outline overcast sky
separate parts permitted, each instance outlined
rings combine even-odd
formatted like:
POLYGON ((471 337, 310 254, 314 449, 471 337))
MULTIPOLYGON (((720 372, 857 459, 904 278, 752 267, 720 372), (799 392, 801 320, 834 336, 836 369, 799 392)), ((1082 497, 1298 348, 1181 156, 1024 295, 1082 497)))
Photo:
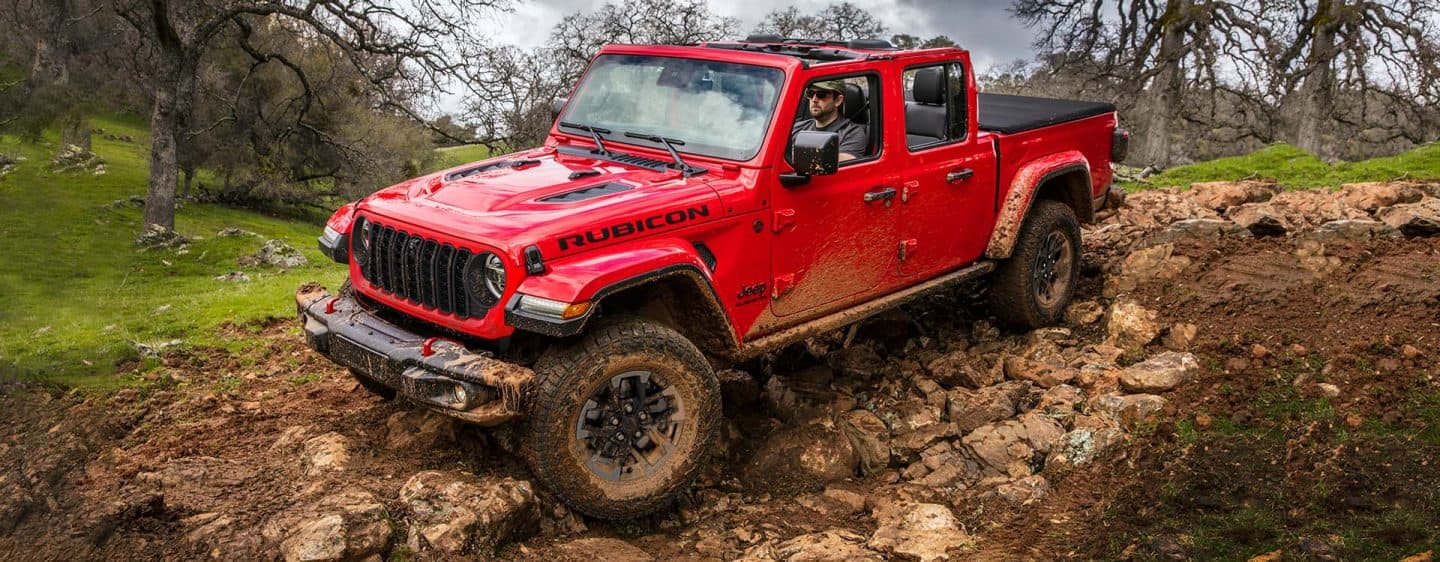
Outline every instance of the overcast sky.
MULTIPOLYGON (((906 33, 927 38, 939 34, 947 35, 972 53, 972 61, 982 73, 993 64, 1004 64, 1018 58, 1030 58, 1033 33, 1007 12, 1008 2, 1000 1, 987 2, 966 0, 855 0, 856 4, 868 10, 887 26, 889 34, 906 33)), ((498 41, 523 46, 537 46, 545 41, 553 25, 566 15, 579 11, 591 11, 605 4, 606 0, 521 0, 512 12, 495 16, 495 34, 498 41)), ((768 11, 794 5, 805 13, 817 13, 829 4, 831 0, 707 0, 713 12, 741 20, 741 30, 748 33, 768 11)))

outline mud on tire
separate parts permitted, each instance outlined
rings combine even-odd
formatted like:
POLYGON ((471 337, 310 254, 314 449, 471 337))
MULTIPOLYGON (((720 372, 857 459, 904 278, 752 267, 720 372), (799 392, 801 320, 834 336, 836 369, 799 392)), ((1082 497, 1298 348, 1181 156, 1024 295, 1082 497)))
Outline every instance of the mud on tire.
POLYGON ((585 514, 606 519, 623 519, 644 516, 668 505, 692 484, 710 453, 721 417, 718 381, 700 350, 673 329, 647 320, 628 318, 602 324, 571 345, 549 351, 535 364, 536 380, 531 413, 520 430, 521 448, 535 476, 569 506, 585 514))
POLYGON ((1035 202, 1023 226, 1011 257, 1001 262, 991 284, 990 309, 1000 322, 1018 329, 1034 329, 1058 322, 1074 294, 1078 280, 1081 247, 1079 223, 1072 209, 1063 203, 1042 199, 1035 202))

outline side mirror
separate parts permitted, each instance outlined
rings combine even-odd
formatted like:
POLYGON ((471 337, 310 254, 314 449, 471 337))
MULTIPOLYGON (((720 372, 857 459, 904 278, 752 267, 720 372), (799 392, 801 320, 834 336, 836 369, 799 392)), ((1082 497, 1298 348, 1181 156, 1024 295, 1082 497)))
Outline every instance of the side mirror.
POLYGON ((551 111, 552 121, 558 119, 565 106, 568 101, 568 97, 566 98, 559 98, 552 101, 550 107, 551 111))
POLYGON ((802 131, 795 135, 792 148, 792 164, 797 174, 808 176, 834 174, 838 168, 839 154, 838 146, 839 142, 839 136, 836 132, 813 131, 802 131))

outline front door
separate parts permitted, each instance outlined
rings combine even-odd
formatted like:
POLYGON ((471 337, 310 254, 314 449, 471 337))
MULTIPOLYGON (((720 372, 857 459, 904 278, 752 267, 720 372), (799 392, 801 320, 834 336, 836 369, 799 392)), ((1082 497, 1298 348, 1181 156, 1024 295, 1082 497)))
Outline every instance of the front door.
POLYGON ((897 253, 899 201, 893 158, 884 158, 879 154, 881 127, 871 125, 878 122, 879 105, 867 95, 880 92, 878 75, 860 75, 845 80, 864 87, 867 98, 853 104, 866 103, 855 122, 864 121, 871 136, 870 149, 854 160, 842 162, 835 175, 813 176, 807 184, 791 187, 777 187, 773 192, 772 312, 780 317, 814 311, 817 315, 828 305, 876 288, 893 275, 897 253))

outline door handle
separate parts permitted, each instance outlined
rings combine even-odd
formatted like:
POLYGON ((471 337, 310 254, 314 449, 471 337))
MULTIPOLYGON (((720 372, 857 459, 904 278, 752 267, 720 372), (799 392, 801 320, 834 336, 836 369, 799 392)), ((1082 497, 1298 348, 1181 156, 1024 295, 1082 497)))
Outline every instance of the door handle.
POLYGON ((946 174, 946 179, 947 183, 956 183, 970 179, 974 174, 974 170, 969 168, 960 168, 962 169, 953 170, 946 174))
POLYGON ((886 187, 875 191, 866 192, 863 197, 864 202, 868 204, 880 200, 885 200, 888 205, 889 200, 893 199, 898 191, 892 187, 886 187))

